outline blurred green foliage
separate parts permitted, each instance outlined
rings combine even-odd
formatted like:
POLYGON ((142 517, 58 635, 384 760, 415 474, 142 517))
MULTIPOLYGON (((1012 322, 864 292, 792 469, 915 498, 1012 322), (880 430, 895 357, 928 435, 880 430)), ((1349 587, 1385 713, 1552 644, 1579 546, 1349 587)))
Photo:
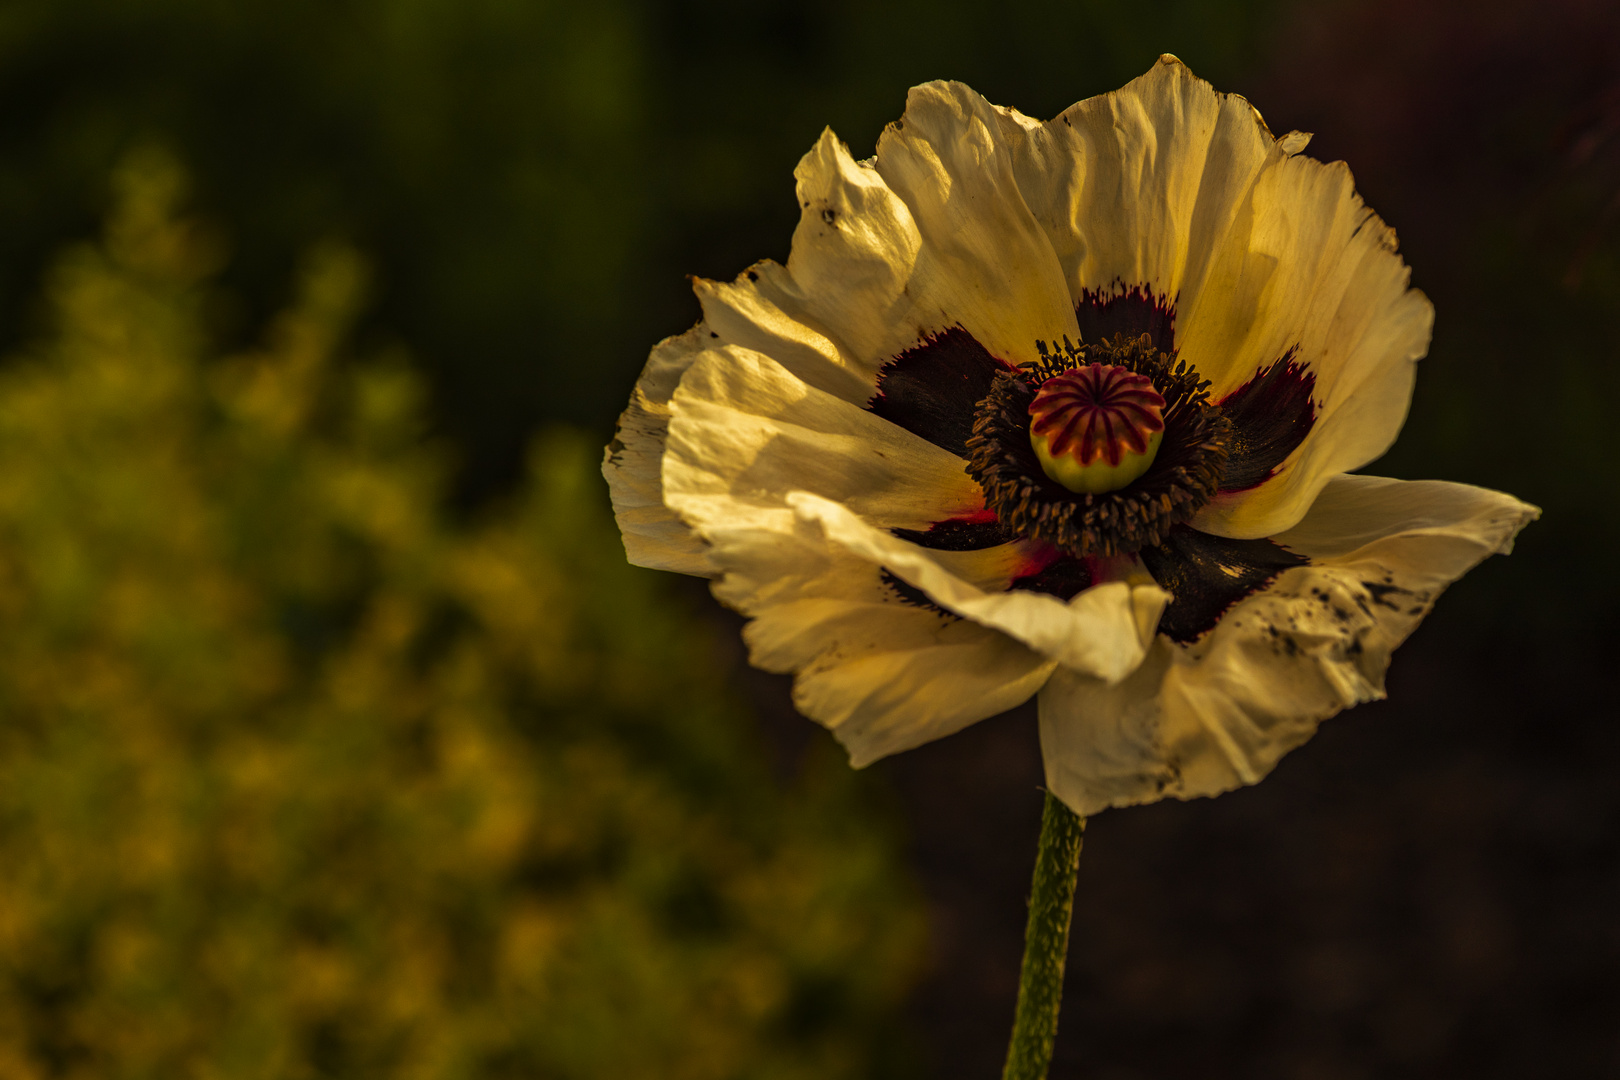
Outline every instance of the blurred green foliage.
POLYGON ((423 384, 397 353, 338 362, 365 292, 365 267, 349 248, 329 245, 308 260, 295 301, 256 350, 216 357, 204 327, 222 251, 217 236, 174 215, 182 180, 167 156, 146 151, 124 165, 104 243, 71 250, 49 276, 50 331, 0 376, 0 1077, 818 1078, 904 1075, 892 1019, 918 959, 921 923, 881 814, 836 754, 816 755, 788 791, 773 780, 747 720, 720 686, 708 636, 660 593, 657 576, 629 568, 601 501, 594 446, 556 431, 535 443, 527 477, 504 505, 459 525, 442 511, 447 456, 423 436, 423 384))

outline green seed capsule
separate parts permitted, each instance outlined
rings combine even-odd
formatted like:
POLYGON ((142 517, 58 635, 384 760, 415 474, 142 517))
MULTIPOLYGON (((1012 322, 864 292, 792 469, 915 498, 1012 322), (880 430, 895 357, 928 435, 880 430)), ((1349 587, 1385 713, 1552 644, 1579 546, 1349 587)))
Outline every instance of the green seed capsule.
POLYGON ((1153 463, 1163 438, 1165 401, 1148 378, 1116 365, 1093 364, 1063 372, 1044 382, 1029 407, 1031 444, 1045 474, 1076 494, 1100 494, 1124 488, 1146 473, 1153 463))

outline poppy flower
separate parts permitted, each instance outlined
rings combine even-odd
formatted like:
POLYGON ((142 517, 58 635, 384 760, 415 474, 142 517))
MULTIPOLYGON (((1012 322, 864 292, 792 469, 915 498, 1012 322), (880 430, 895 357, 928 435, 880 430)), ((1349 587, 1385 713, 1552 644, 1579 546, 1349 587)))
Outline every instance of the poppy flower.
POLYGON ((756 666, 794 674, 797 708, 834 731, 858 766, 950 733, 1036 696, 1048 788, 1078 814, 1170 796, 1212 795, 1259 779, 1334 712, 1381 696, 1389 658, 1451 582, 1511 540, 1539 511, 1505 494, 1458 484, 1352 475, 1389 448, 1403 422, 1432 327, 1432 306, 1410 283, 1392 231, 1360 200, 1346 166, 1302 156, 1308 135, 1274 137, 1244 98, 1218 93, 1167 55, 1141 78, 1040 123, 949 81, 918 86, 865 162, 827 130, 796 169, 800 218, 786 266, 761 261, 732 282, 696 281, 703 321, 654 348, 603 464, 629 557, 635 564, 712 577, 715 596, 751 618, 743 633, 756 666))

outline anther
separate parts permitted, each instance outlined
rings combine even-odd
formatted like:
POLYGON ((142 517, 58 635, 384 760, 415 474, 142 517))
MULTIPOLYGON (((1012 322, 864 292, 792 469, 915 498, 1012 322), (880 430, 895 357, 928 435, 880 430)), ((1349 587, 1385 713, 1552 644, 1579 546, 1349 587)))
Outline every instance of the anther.
POLYGON ((1031 443, 1044 474, 1070 491, 1082 494, 1100 494, 1122 489, 1143 475, 1153 463, 1164 434, 1165 399, 1155 389, 1151 379, 1121 366, 1095 363, 1062 372, 1043 382, 1029 406, 1031 443))

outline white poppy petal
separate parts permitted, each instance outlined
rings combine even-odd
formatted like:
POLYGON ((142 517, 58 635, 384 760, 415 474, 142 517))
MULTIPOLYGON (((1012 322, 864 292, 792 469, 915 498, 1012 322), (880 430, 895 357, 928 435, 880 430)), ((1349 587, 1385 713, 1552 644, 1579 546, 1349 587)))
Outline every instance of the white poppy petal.
POLYGON ((1003 632, 1069 668, 1112 682, 1125 677, 1141 662, 1169 595, 1154 585, 1116 581, 1087 588, 1066 602, 1045 594, 1020 590, 1004 591, 983 589, 941 565, 940 553, 928 551, 872 527, 842 505, 806 492, 790 494, 788 501, 801 519, 819 524, 830 540, 881 566, 923 592, 942 608, 1003 632))
POLYGON ((940 328, 960 324, 993 354, 1013 364, 1037 361, 1036 341, 1079 336, 1072 303, 1052 244, 1024 201, 1013 168, 1014 145, 1007 140, 1000 112, 969 88, 957 83, 935 82, 912 88, 902 120, 886 129, 878 144, 874 168, 908 207, 922 240, 909 281, 916 305, 915 320, 921 328, 940 328))
POLYGON ((1279 149, 1252 107, 1240 96, 1218 93, 1168 55, 1148 72, 1119 90, 1082 101, 1047 123, 1038 124, 1005 110, 1003 128, 1016 143, 1016 174, 1023 196, 1050 237, 1074 303, 1084 295, 1143 285, 1166 300, 1195 298, 1261 167, 1303 146, 1301 141, 1279 149))
POLYGON ((909 209, 873 167, 856 163, 845 145, 828 128, 795 170, 801 217, 794 234, 787 270, 802 293, 803 310, 844 347, 855 362, 874 375, 882 364, 927 335, 945 328, 942 324, 921 319, 911 281, 923 240, 909 209))
POLYGON ((702 534, 717 526, 746 519, 752 510, 780 508, 789 491, 805 490, 839 501, 885 527, 925 528, 934 522, 982 509, 982 494, 960 458, 845 400, 808 385, 773 358, 750 350, 729 346, 705 350, 685 373, 674 397, 661 478, 667 503, 702 534))
POLYGON ((787 269, 773 262, 760 261, 730 284, 694 278, 694 290, 704 310, 704 318, 722 342, 767 354, 808 384, 852 403, 863 404, 873 395, 877 365, 858 362, 836 343, 810 314, 803 293, 787 269))
POLYGON ((723 341, 767 353, 810 384, 858 404, 871 397, 881 365, 924 340, 960 325, 996 356, 1014 363, 1036 358, 1035 341, 1076 334, 1073 311, 1049 244, 1021 202, 996 135, 995 110, 963 86, 934 83, 913 92, 906 138, 885 136, 875 165, 858 163, 829 129, 795 169, 801 215, 786 268, 764 260, 731 282, 695 281, 706 320, 723 341), (984 161, 1003 172, 998 181, 985 183, 984 161), (885 174, 894 173, 906 186, 902 192, 891 188, 885 174))
POLYGON ((630 403, 618 421, 615 437, 605 450, 602 468, 629 562, 635 565, 706 577, 713 573, 703 541, 665 504, 661 473, 670 402, 682 375, 701 351, 710 334, 702 322, 684 334, 668 338, 655 347, 631 395, 630 403))
POLYGON ((1410 634, 1444 588, 1487 556, 1510 549, 1514 535, 1540 512, 1508 495, 1464 485, 1349 476, 1332 480, 1298 528, 1276 539, 1313 559, 1233 607, 1204 639, 1186 648, 1161 637, 1142 667, 1117 686, 1059 670, 1040 694, 1041 729, 1048 787, 1079 814, 1171 796, 1185 798, 1216 794, 1262 778, 1286 752, 1306 740, 1321 721, 1347 707, 1383 696, 1383 679, 1393 650, 1410 634))
POLYGON ((1221 315, 1227 302, 1207 289, 1204 303, 1189 314, 1182 354, 1217 382, 1212 394, 1216 400, 1286 354, 1313 378, 1314 423, 1299 448, 1254 489, 1219 494, 1193 523, 1199 528, 1222 535, 1245 538, 1272 535, 1299 522, 1329 479, 1373 461, 1390 447, 1405 420, 1414 384, 1416 362, 1426 354, 1433 324, 1433 307, 1422 293, 1408 287, 1409 271, 1397 254, 1394 232, 1363 205, 1342 162, 1326 165, 1303 157, 1289 159, 1263 174, 1253 194, 1254 219, 1248 251, 1231 244, 1223 255, 1235 277, 1267 276, 1253 321, 1246 326, 1221 315), (1218 356, 1234 357, 1223 372, 1202 358, 1218 356))
POLYGON ((1166 638, 1157 639, 1140 666, 1124 680, 1112 685, 1098 679, 1058 668, 1040 692, 1037 703, 1046 788, 1078 814, 1089 815, 1108 807, 1149 802, 1175 792, 1172 787, 1178 776, 1159 735, 1163 722, 1159 693, 1174 650, 1166 638))
POLYGON ((717 597, 752 617, 744 632, 752 663, 767 670, 795 673, 794 701, 801 712, 827 726, 848 749, 855 767, 941 737, 1028 700, 1046 680, 1057 663, 989 627, 902 602, 881 582, 877 565, 827 541, 819 526, 787 513, 765 527, 726 527, 714 534, 714 558, 725 574, 714 586, 717 597))
POLYGON ((725 342, 768 353, 811 384, 861 405, 872 396, 879 367, 920 340, 952 325, 925 303, 926 317, 918 312, 919 290, 912 280, 922 239, 907 207, 871 166, 856 164, 844 144, 828 129, 795 169, 801 214, 786 267, 763 260, 729 284, 698 279, 693 285, 709 322, 725 342))

